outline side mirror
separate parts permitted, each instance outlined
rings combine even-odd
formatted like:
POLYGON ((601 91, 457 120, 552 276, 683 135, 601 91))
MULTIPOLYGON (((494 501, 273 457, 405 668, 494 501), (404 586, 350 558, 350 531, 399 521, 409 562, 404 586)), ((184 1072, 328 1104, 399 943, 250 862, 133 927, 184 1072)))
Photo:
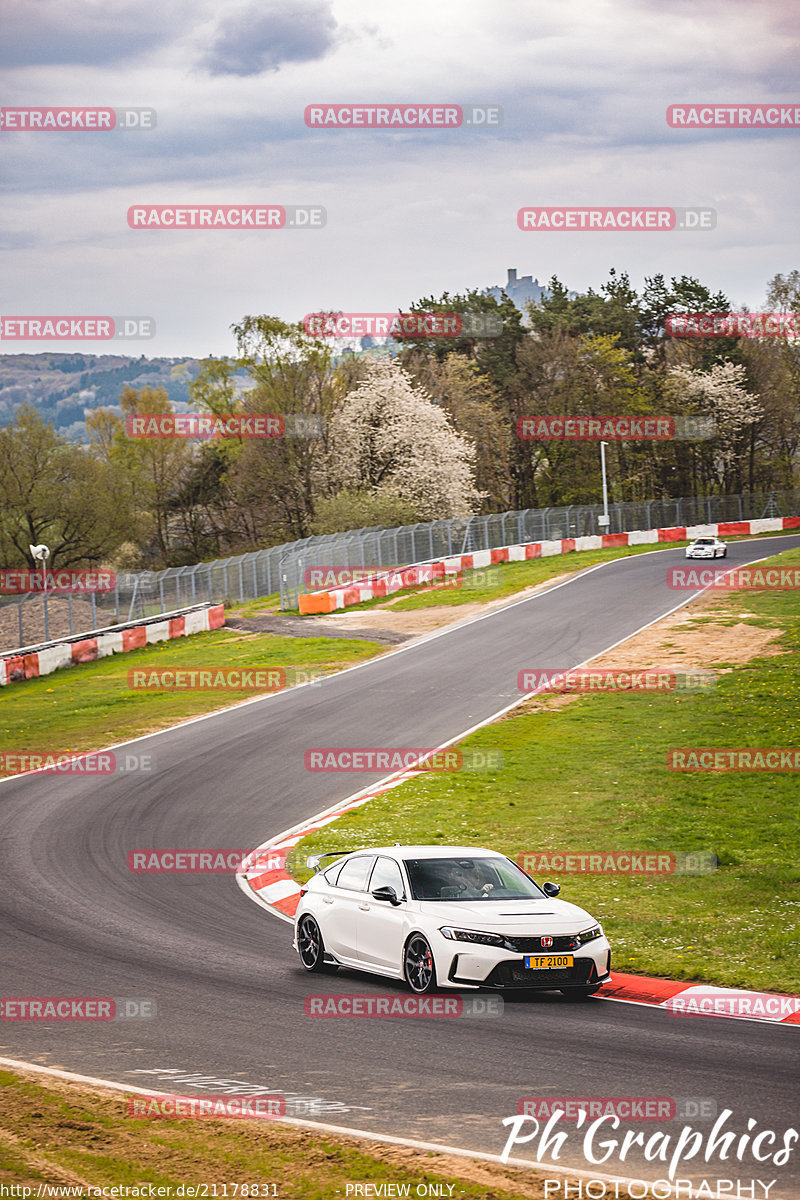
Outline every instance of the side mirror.
POLYGON ((542 889, 547 897, 556 897, 560 892, 560 885, 552 882, 546 882, 542 885, 542 889))
POLYGON ((399 905, 400 901, 394 888, 387 885, 376 889, 371 893, 372 897, 376 900, 384 902, 388 902, 395 906, 399 905))

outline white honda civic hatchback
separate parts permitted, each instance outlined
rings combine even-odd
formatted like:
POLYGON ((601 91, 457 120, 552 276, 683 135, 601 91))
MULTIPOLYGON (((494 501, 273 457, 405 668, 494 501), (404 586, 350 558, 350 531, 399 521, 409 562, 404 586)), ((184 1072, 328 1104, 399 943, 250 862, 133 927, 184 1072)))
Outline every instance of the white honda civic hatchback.
MULTIPOLYGON (((574 1000, 590 996, 610 977, 610 946, 599 923, 584 909, 555 898, 560 889, 554 882, 539 886, 508 857, 483 848, 397 845, 336 854, 337 861, 320 869, 303 885, 295 920, 294 946, 305 969, 312 972, 346 967, 404 980, 415 993, 427 993, 437 988, 556 989, 574 1000)), ((320 860, 333 854, 308 858, 309 866, 319 867, 320 860)))

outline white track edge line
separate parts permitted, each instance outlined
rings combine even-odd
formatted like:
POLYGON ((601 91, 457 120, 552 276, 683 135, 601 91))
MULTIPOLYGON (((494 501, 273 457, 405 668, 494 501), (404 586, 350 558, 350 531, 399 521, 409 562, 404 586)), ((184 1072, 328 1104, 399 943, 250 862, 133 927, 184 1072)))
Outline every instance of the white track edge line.
MULTIPOLYGON (((572 574, 569 578, 545 588, 541 592, 492 611, 451 624, 370 658, 332 673, 322 678, 337 678, 342 675, 387 659, 395 655, 414 648, 418 645, 505 610, 536 599, 541 595, 557 589, 590 572, 618 561, 614 559, 605 563, 597 564, 572 574)), ((169 726, 91 751, 85 751, 74 757, 83 757, 125 747, 152 737, 156 737, 193 724, 257 703, 280 700, 299 688, 311 686, 312 681, 307 681, 302 684, 276 692, 253 697, 173 724, 169 726)), ((47 772, 54 773, 48 768, 38 768, 31 771, 0 777, 0 785, 9 780, 47 772)), ((308 638, 324 636, 315 634, 310 629, 308 638)), ((354 637, 346 640, 364 640, 354 637)), ((637 557, 631 555, 622 557, 637 557)))
MULTIPOLYGON (((252 854, 257 854, 272 847, 275 843, 296 833, 302 834, 313 824, 355 802, 363 796, 389 784, 412 767, 406 767, 362 788, 358 791, 277 834, 253 849, 252 854)), ((433 753, 437 753, 496 721, 540 692, 544 684, 539 689, 521 696, 485 719, 475 724, 436 747, 433 753)), ((686 605, 703 593, 696 593, 681 602, 672 609, 644 625, 570 669, 576 670, 627 641, 686 605)), ((237 881, 244 878, 237 873, 237 881)), ((482 620, 483 616, 473 619, 482 620)))
MULTIPOLYGON (((589 1172, 570 1171, 565 1168, 546 1166, 542 1168, 541 1164, 532 1164, 525 1160, 509 1159, 504 1163, 500 1156, 458 1148, 440 1146, 434 1143, 419 1142, 412 1139, 406 1139, 398 1138, 392 1135, 383 1135, 371 1133, 355 1133, 347 1128, 313 1122, 309 1122, 294 1118, 286 1118, 281 1122, 306 1128, 321 1129, 342 1134, 346 1136, 362 1137, 366 1140, 378 1141, 390 1144, 403 1145, 416 1149, 431 1150, 456 1156, 509 1165, 517 1166, 528 1169, 535 1169, 539 1168, 554 1171, 561 1174, 570 1174, 625 1183, 632 1182, 628 1178, 613 1176, 603 1176, 589 1172)), ((117 1083, 79 1075, 43 1066, 0 1057, 0 1065, 23 1067, 30 1070, 78 1082, 84 1082, 106 1087, 113 1090, 130 1091, 145 1095, 152 1094, 143 1089, 125 1086, 117 1083)), ((200 716, 159 731, 115 744, 104 749, 113 749, 132 744, 150 737, 168 732, 185 724, 192 724, 223 712, 229 712, 234 708, 268 699, 276 698, 275 694, 264 697, 257 697, 226 709, 217 710, 213 713, 200 716)), ((287 916, 278 912, 272 907, 260 899, 238 873, 235 877, 238 884, 251 900, 259 904, 272 914, 284 920, 293 925, 293 920, 287 916)), ((641 632, 687 604, 710 589, 706 588, 694 594, 668 612, 653 621, 646 624, 608 648, 609 650, 641 632)), ((463 738, 467 736, 472 732, 491 723, 530 697, 524 696, 485 721, 477 724, 459 736, 463 738)), ((592 571, 619 561, 619 559, 612 559, 607 563, 599 564, 575 575, 570 579, 563 582, 538 594, 542 595, 554 590, 592 571)), ((449 626, 432 634, 431 638, 449 632, 453 629, 462 627, 475 621, 484 619, 495 613, 488 613, 453 626, 449 626)), ((287 836, 301 829, 303 825, 298 825, 278 834, 262 846, 256 848, 256 852, 287 836)), ((615 1000, 611 997, 598 997, 620 1003, 629 1003, 644 1007, 652 1008, 656 1006, 637 1001, 615 1000)), ((641 554, 620 556, 624 558, 642 557, 646 554, 663 552, 672 547, 667 547, 657 551, 642 552, 641 554)), ((316 820, 326 815, 339 806, 338 804, 311 818, 306 822, 316 820)), ((335 674, 343 674, 347 671, 357 669, 362 666, 369 665, 374 659, 364 663, 357 664, 335 674)), ((406 645, 379 657, 384 659, 411 647, 406 645)), ((510 608, 538 597, 530 597, 526 600, 519 601, 505 607, 510 608)), ((344 805, 362 794, 356 793, 345 801, 339 803, 344 805)), ((689 1200, 696 1196, 697 1192, 693 1189, 689 1194, 689 1200)), ((762 559, 752 560, 756 562, 763 561, 772 555, 765 555, 762 559)), ((459 739, 455 738, 443 745, 440 749, 459 739)), ((758 1024, 783 1024, 757 1021, 758 1024)), ((5 777, 11 779, 20 777, 20 775, 5 777)), ((379 786, 384 780, 370 787, 379 786)), ((608 653, 607 649, 599 653, 608 653)), ((0 779, 0 784, 5 780, 0 779)), ((280 698, 281 693, 276 694, 280 698)), ((752 1021, 752 1018, 744 1018, 752 1021)))
MULTIPOLYGON (((385 652, 362 662, 354 664, 324 678, 337 678, 346 673, 364 668, 414 648, 419 645, 467 626, 513 608, 536 600, 540 597, 567 585, 592 572, 630 559, 646 557, 651 554, 664 553, 676 548, 670 545, 656 550, 626 555, 591 566, 572 574, 569 578, 545 588, 540 592, 496 609, 450 625, 419 638, 414 639, 407 644, 385 652)), ((290 688, 245 700, 171 725, 158 730, 90 751, 85 751, 75 757, 83 757, 125 747, 150 738, 154 738, 181 728, 231 712, 238 708, 269 701, 277 701, 291 694, 299 688, 311 686, 311 681, 290 688)), ((46 772, 52 774, 56 773, 47 768, 38 768, 33 771, 19 773, 15 775, 0 777, 0 785, 11 780, 46 772)), ((661 620, 709 589, 711 585, 693 594, 680 605, 656 619, 661 620)), ((512 705, 490 718, 485 724, 497 719, 515 705, 512 705)), ((793 536, 784 532, 770 535, 776 537, 793 536)), ((634 636, 650 625, 645 625, 627 637, 634 636)), ((774 555, 766 555, 752 562, 760 562, 774 555)), ((612 649, 628 638, 624 638, 608 649, 612 649)), ((469 733, 482 726, 475 725, 469 733)), ((756 538, 746 539, 742 540, 761 540, 756 538)), ((316 636, 310 632, 309 637, 316 636)), ((355 638, 347 640, 360 640, 355 638)))
MULTIPOLYGON (((701 1019, 728 1019, 745 1020, 756 1024, 792 1028, 790 1027, 800 1028, 797 1023, 784 1020, 780 1021, 743 1015, 736 1015, 720 1013, 702 1014, 701 1019)), ((623 1004, 629 1004, 652 1009, 658 1009, 669 1014, 665 1002, 653 1002, 636 1000, 620 997, 598 995, 592 998, 623 1004)), ((780 993, 768 993, 772 996, 780 996, 780 993)), ((745 991, 748 989, 730 989, 736 991, 745 991)), ((692 984, 687 984, 687 988, 698 985, 692 984)))
MULTIPOLYGON (((412 1148, 418 1150, 484 1161, 499 1165, 538 1171, 626 1184, 646 1181, 570 1168, 538 1161, 509 1158, 505 1160, 499 1155, 386 1134, 351 1129, 335 1125, 296 1118, 269 1118, 276 1124, 334 1133, 357 1139, 412 1148)), ((170 1097, 178 1094, 142 1088, 17 1060, 0 1057, 0 1066, 23 1069, 57 1078, 120 1092, 149 1096, 170 1097)), ((687 1195, 690 1200, 698 1194, 694 1188, 687 1195)))
MULTIPOLYGON (((272 847, 275 843, 296 833, 302 834, 310 825, 358 800, 364 795, 375 791, 414 767, 408 768, 385 777, 374 784, 369 785, 341 801, 274 836, 254 849, 251 853, 256 855, 272 847)), ((710 584, 698 592, 694 593, 665 613, 638 628, 638 629, 570 669, 574 670, 579 669, 597 657, 610 651, 676 612, 712 588, 710 584)), ((474 732, 491 724, 540 692, 538 688, 534 692, 524 695, 485 720, 476 724, 437 747, 434 754, 469 736, 474 732)), ((245 877, 237 871, 235 875, 236 883, 248 898, 275 916, 294 926, 294 920, 286 914, 281 913, 261 898, 245 877)), ((761 1025, 776 1025, 793 1023, 764 1021, 758 1018, 746 1017, 734 1017, 728 1014, 714 1014, 722 1019, 743 1019, 761 1025)), ((633 1001, 599 995, 598 999, 621 1003, 629 1003, 652 1009, 661 1006, 642 1001, 633 1001)), ((587 574, 603 566, 609 565, 620 560, 614 559, 587 569, 583 574, 587 574)), ((480 620, 494 614, 483 614, 472 620, 480 620)), ((773 555, 766 555, 752 562, 764 561, 773 555)), ((553 590, 573 581, 568 580, 549 590, 553 590)), ((739 568, 734 566, 723 573, 726 575, 739 568)), ((637 556, 623 556, 628 559, 637 556)), ((654 551, 649 553, 659 553, 664 551, 654 551)))

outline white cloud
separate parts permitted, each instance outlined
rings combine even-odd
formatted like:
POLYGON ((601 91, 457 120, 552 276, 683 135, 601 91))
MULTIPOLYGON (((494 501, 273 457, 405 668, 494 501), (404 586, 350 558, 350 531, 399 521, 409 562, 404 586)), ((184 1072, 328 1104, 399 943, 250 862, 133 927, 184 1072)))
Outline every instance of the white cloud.
POLYGON ((757 309, 769 276, 797 265, 795 195, 786 170, 800 132, 676 131, 666 126, 665 108, 680 101, 793 100, 797 41, 786 6, 767 0, 757 7, 739 0, 566 0, 561 4, 441 0, 377 6, 362 0, 306 0, 284 7, 230 3, 171 4, 162 14, 127 3, 27 2, 12 5, 10 42, 18 57, 3 99, 7 105, 130 104, 157 108, 157 129, 138 133, 0 133, 9 191, 3 237, 8 253, 3 313, 131 311, 155 315, 160 335, 143 352, 200 355, 231 350, 230 324, 248 312, 270 312, 292 319, 319 308, 392 310, 426 294, 503 282, 509 265, 545 279, 555 272, 573 289, 600 285, 611 266, 629 270, 635 283, 653 273, 692 274, 757 309), (718 210, 717 230, 701 234, 520 233, 515 213, 523 204, 705 204, 718 210), (329 224, 321 231, 266 233, 129 231, 124 216, 131 203, 265 203, 325 205, 329 224), (501 104, 505 123, 496 131, 310 130, 302 114, 311 102, 385 101, 501 104))

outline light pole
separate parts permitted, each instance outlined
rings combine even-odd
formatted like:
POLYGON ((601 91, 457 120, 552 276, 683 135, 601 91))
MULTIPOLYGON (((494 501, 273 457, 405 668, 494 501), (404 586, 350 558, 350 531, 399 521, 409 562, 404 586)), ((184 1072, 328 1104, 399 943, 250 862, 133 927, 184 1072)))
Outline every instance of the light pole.
POLYGON ((605 441, 600 441, 603 498, 604 512, 603 516, 598 518, 598 524, 602 527, 604 532, 607 531, 610 521, 608 511, 608 499, 606 469, 605 448, 608 443, 605 441))
POLYGON ((29 546, 31 554, 35 562, 40 561, 42 565, 42 578, 44 613, 45 641, 49 641, 49 626, 47 602, 46 561, 50 554, 49 548, 43 544, 29 546))

